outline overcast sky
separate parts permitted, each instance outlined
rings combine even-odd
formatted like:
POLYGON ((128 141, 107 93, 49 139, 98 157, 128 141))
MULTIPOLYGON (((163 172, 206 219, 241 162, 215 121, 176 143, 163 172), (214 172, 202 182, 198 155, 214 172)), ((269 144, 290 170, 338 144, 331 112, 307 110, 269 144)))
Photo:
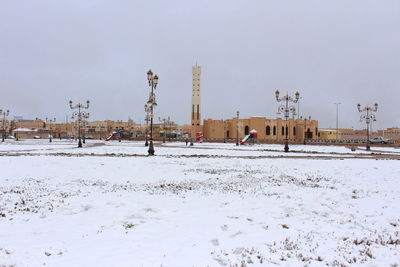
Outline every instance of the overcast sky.
POLYGON ((202 67, 202 117, 220 119, 233 117, 238 109, 242 116, 264 116, 275 119, 278 106, 274 97, 274 90, 293 93, 298 89, 301 95, 300 114, 320 120, 320 127, 336 127, 336 102, 340 102, 339 123, 341 127, 363 128, 355 104, 371 105, 378 101, 379 105, 375 127, 400 126, 400 1, 396 0, 312 0, 272 1, 196 0, 158 0, 147 1, 119 0, 0 0, 0 108, 10 109, 11 115, 22 115, 26 118, 44 117, 56 117, 58 121, 65 121, 65 116, 70 113, 68 101, 91 101, 90 113, 93 120, 116 119, 126 120, 129 116, 137 122, 143 122, 145 104, 149 91, 146 74, 149 68, 159 75, 157 94, 158 104, 155 116, 169 117, 181 124, 190 122, 191 100, 191 67, 197 63, 202 67))

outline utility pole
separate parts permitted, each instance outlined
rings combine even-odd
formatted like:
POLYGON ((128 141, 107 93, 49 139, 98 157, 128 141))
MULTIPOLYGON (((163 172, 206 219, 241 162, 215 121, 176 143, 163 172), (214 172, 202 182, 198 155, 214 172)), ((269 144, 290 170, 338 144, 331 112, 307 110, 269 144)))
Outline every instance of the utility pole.
POLYGON ((237 111, 237 116, 236 131, 236 146, 239 146, 239 111, 237 111))
POLYGON ((338 141, 338 108, 341 103, 342 102, 333 103, 336 105, 336 141, 338 141))

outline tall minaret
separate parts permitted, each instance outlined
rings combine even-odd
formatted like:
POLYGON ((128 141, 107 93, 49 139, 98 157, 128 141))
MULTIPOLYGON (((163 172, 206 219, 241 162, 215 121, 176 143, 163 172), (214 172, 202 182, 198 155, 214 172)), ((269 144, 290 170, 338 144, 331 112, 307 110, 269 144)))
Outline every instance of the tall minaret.
POLYGON ((201 131, 202 131, 201 122, 201 116, 200 103, 201 105, 200 99, 201 101, 200 87, 201 81, 200 83, 201 77, 201 67, 196 64, 197 65, 192 67, 192 100, 191 115, 192 137, 194 137, 195 133, 201 131))

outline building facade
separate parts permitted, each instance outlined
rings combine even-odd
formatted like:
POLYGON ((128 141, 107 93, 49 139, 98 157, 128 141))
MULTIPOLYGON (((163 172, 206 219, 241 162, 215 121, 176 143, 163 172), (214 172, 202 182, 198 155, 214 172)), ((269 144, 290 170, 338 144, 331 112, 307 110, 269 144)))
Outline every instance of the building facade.
POLYGON ((318 140, 318 121, 314 120, 289 119, 286 121, 280 118, 274 119, 270 119, 263 117, 251 117, 240 119, 234 118, 226 120, 218 120, 210 119, 204 120, 203 133, 205 139, 242 139, 252 131, 255 130, 257 133, 257 139, 266 141, 281 140, 285 140, 287 131, 288 139, 300 141, 307 140, 318 140))

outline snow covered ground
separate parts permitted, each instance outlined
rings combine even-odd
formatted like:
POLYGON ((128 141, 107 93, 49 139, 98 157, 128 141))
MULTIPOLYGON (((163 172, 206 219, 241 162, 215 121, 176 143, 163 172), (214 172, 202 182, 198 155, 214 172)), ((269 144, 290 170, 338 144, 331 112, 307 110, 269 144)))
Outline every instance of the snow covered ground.
MULTIPOLYGON (((148 158, 143 142, 106 142, 91 140, 81 149, 75 148, 76 144, 57 140, 50 144, 44 140, 20 141, 9 141, 0 145, 0 266, 234 266, 258 266, 262 265, 295 266, 348 266, 353 265, 386 266, 400 264, 400 161, 396 159, 359 158, 368 152, 333 146, 290 146, 292 153, 282 153, 282 145, 264 145, 236 147, 232 144, 197 144, 193 147, 186 147, 184 143, 169 143, 156 147, 156 156, 148 158), (338 154, 344 158, 335 159, 338 154)), ((400 155, 398 148, 385 148, 388 154, 400 155)))

